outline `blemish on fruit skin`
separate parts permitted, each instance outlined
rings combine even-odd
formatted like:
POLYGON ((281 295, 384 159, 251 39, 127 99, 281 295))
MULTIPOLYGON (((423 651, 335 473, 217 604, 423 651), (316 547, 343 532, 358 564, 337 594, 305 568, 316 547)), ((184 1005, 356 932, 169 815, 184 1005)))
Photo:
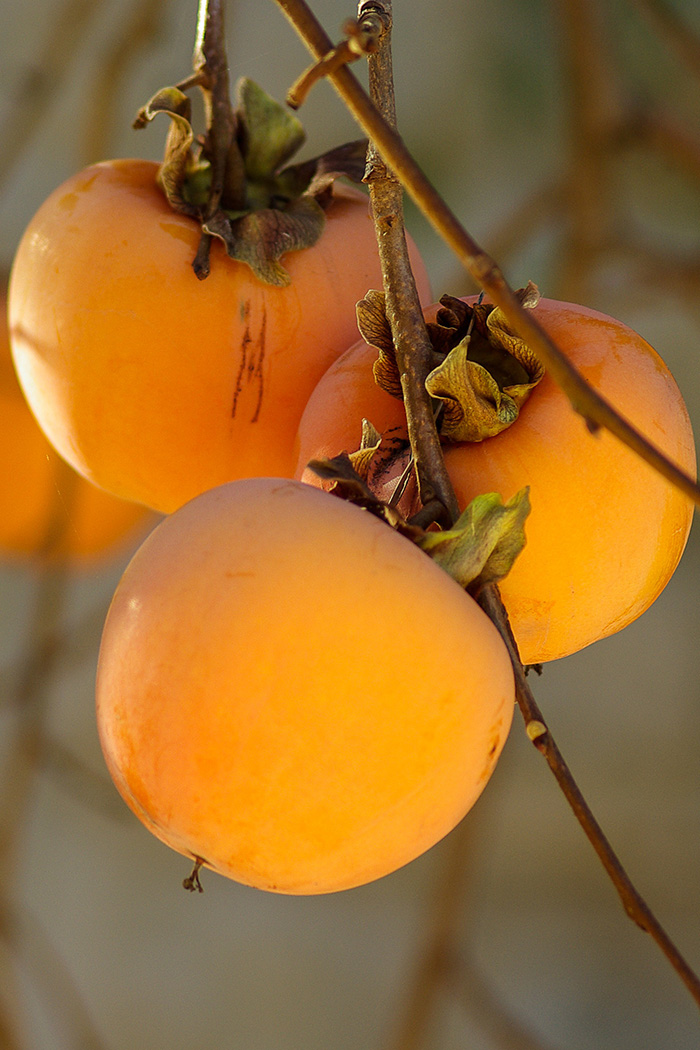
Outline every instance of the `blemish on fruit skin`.
POLYGON ((492 731, 486 762, 484 767, 479 777, 479 782, 485 782, 490 778, 494 764, 498 756, 502 733, 502 720, 499 721, 492 731))
POLYGON ((191 247, 195 239, 192 230, 180 223, 169 221, 161 221, 159 224, 161 230, 168 235, 185 243, 191 247))
POLYGON ((251 312, 251 302, 247 299, 240 307, 241 319, 245 326, 241 342, 241 359, 234 387, 231 411, 231 418, 235 420, 239 405, 239 399, 245 386, 257 383, 257 397, 249 422, 254 423, 258 421, 264 393, 264 374, 263 370, 266 348, 267 311, 263 305, 259 332, 257 338, 252 335, 250 322, 251 312))
POLYGON ((60 197, 58 201, 58 207, 63 210, 71 214, 74 210, 78 202, 78 194, 74 192, 69 192, 60 197))

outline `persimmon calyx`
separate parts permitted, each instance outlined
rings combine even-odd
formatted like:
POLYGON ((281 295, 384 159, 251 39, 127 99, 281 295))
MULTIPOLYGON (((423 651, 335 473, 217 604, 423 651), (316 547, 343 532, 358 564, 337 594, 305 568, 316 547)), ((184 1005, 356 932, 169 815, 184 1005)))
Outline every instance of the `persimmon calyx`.
POLYGON ((529 489, 525 487, 505 503, 499 493, 484 494, 473 499, 450 530, 442 531, 426 531, 414 541, 465 589, 474 591, 487 584, 497 583, 506 576, 525 545, 525 521, 530 512, 529 489))
POLYGON ((372 490, 371 483, 383 438, 369 420, 363 419, 360 448, 352 453, 344 452, 330 459, 312 460, 307 465, 317 476, 330 483, 328 487, 329 493, 353 503, 382 519, 393 528, 412 539, 422 534, 422 530, 411 526, 393 506, 378 498, 372 490))
POLYGON ((355 504, 383 519, 386 523, 416 544, 463 588, 474 592, 486 584, 497 583, 506 576, 525 545, 525 522, 530 512, 529 488, 525 487, 504 503, 499 493, 483 494, 472 500, 451 529, 442 531, 423 528, 405 519, 393 505, 377 498, 370 486, 375 457, 379 454, 382 437, 368 420, 364 420, 361 447, 354 453, 344 452, 332 459, 312 460, 308 465, 318 476, 331 483, 328 492, 355 504))
POLYGON ((351 142, 310 160, 295 164, 287 163, 305 141, 305 132, 298 118, 249 79, 241 78, 237 85, 233 138, 228 152, 220 197, 212 202, 212 165, 207 153, 207 139, 197 140, 191 124, 191 102, 179 87, 164 87, 139 112, 133 126, 140 129, 162 112, 172 120, 157 180, 173 210, 198 219, 204 232, 221 240, 230 257, 247 264, 263 282, 284 287, 291 281, 280 260, 286 252, 310 247, 317 242, 325 226, 325 209, 332 198, 332 182, 343 176, 360 183, 365 171, 366 140, 351 142))
MULTIPOLYGON (((492 304, 477 303, 473 306, 451 296, 444 295, 435 321, 427 325, 433 349, 433 366, 426 379, 426 388, 440 409, 438 423, 440 435, 444 440, 454 442, 476 442, 497 435, 516 420, 522 405, 544 374, 544 367, 528 346, 512 329, 500 310, 492 304)), ((357 307, 358 325, 365 341, 379 350, 379 356, 374 365, 375 381, 389 394, 401 399, 402 391, 390 329, 384 310, 383 293, 371 291, 357 307)), ((517 292, 524 307, 533 308, 539 300, 539 292, 533 283, 517 292)))

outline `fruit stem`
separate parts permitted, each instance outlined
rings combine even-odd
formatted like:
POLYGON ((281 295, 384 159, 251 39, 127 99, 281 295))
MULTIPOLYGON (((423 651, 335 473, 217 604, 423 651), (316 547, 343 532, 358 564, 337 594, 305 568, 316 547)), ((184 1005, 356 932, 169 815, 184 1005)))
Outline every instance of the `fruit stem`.
POLYGON ((196 856, 191 873, 182 881, 183 888, 190 892, 197 892, 202 893, 203 891, 199 875, 200 870, 205 862, 200 858, 196 856))
MULTIPOLYGON (((230 98, 229 73, 226 51, 222 0, 199 0, 197 27, 193 58, 193 74, 191 81, 199 86, 204 100, 206 128, 204 153, 211 165, 211 178, 206 209, 203 214, 204 223, 217 211, 225 192, 227 206, 235 210, 245 208, 245 182, 244 165, 236 134, 236 117, 230 98)), ((195 273, 200 277, 206 277, 209 271, 209 252, 212 236, 203 231, 194 264, 195 273)))
MULTIPOLYGON (((396 175, 417 206, 477 283, 501 309, 506 319, 536 355, 568 397, 575 411, 587 421, 592 430, 603 427, 612 433, 700 508, 700 486, 617 413, 611 404, 594 391, 555 343, 545 332, 531 311, 523 307, 494 261, 472 238, 427 178, 396 131, 384 118, 347 66, 328 73, 328 78, 358 123, 377 146, 385 162, 396 175)), ((316 58, 320 58, 332 49, 332 43, 304 0, 275 0, 316 58)))
MULTIPOLYGON (((403 216, 403 187, 394 173, 387 167, 374 141, 370 140, 364 181, 368 183, 382 270, 387 319, 390 325, 401 382, 410 444, 417 474, 421 503, 437 510, 435 520, 448 527, 459 517, 459 508, 445 465, 435 420, 434 405, 424 383, 432 365, 432 347, 427 331, 408 253, 403 216)), ((396 115, 391 46, 392 13, 390 0, 361 0, 358 10, 358 23, 375 23, 378 46, 368 57, 370 97, 390 126, 396 127, 396 115)))

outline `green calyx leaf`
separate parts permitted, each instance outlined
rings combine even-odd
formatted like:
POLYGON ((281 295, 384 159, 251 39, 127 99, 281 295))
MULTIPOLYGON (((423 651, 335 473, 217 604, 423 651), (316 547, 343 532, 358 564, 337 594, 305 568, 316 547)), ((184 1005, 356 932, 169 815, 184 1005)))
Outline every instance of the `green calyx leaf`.
POLYGON ((264 182, 274 176, 302 145, 306 137, 303 127, 297 117, 287 108, 272 98, 250 79, 242 77, 237 84, 237 112, 239 130, 238 137, 248 179, 253 182, 264 182))
POLYGON ((303 249, 315 243, 322 231, 325 223, 325 216, 319 204, 312 197, 301 197, 289 204, 285 210, 269 209, 249 212, 231 219, 219 209, 211 219, 204 222, 202 228, 222 241, 230 258, 247 264, 262 281, 271 285, 284 286, 290 284, 290 277, 279 258, 288 251, 303 249))
POLYGON ((297 117, 246 77, 237 83, 236 105, 233 111, 233 136, 228 149, 221 191, 213 194, 209 135, 197 141, 191 123, 191 104, 187 95, 177 87, 162 88, 140 111, 133 126, 142 127, 160 113, 166 113, 171 122, 158 180, 173 210, 200 220, 203 232, 220 239, 230 257, 247 264, 261 281, 276 285, 288 285, 290 277, 280 260, 285 253, 309 248, 319 240, 325 224, 325 210, 332 196, 333 181, 344 176, 358 182, 363 179, 367 141, 352 142, 307 161, 291 165, 287 163, 305 141, 305 132, 297 117))
POLYGON ((452 529, 441 532, 428 531, 416 540, 419 546, 465 589, 476 590, 489 583, 496 583, 506 576, 525 545, 525 521, 530 511, 529 488, 524 488, 504 504, 499 493, 490 493, 476 497, 464 511, 452 529))

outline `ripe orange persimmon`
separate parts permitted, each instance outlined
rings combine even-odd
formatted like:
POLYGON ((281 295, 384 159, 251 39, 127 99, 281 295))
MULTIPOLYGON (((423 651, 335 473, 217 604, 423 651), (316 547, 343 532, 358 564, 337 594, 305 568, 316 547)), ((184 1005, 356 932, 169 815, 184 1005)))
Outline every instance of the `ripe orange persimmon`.
POLYGON ((0 554, 6 557, 27 557, 44 560, 66 560, 72 565, 88 565, 112 553, 121 545, 137 539, 154 517, 140 505, 118 499, 102 491, 82 478, 58 457, 32 417, 14 373, 5 318, 5 297, 2 293, 0 302, 0 554))
MULTIPOLYGON (((263 284, 245 264, 229 259, 219 241, 212 244, 210 277, 200 282, 191 270, 201 231, 193 219, 172 211, 156 182, 157 164, 138 160, 116 160, 92 166, 69 179, 48 198, 28 225, 13 264, 10 289, 11 338, 18 374, 29 403, 52 444, 82 475, 114 494, 168 513, 207 488, 244 476, 293 474, 293 439, 306 400, 328 366, 357 335, 355 302, 382 280, 367 196, 353 188, 336 185, 321 237, 314 246, 283 257, 292 282, 286 288, 263 284)), ((420 292, 429 299, 427 277, 414 250, 420 292)))
POLYGON ((350 888, 388 874, 428 849, 454 827, 482 792, 507 736, 515 702, 510 658, 497 631, 472 598, 415 545, 368 512, 297 481, 249 478, 213 489, 185 505, 158 525, 134 556, 117 589, 104 628, 97 677, 97 717, 102 746, 111 775, 126 802, 150 830, 172 848, 239 882, 284 893, 315 894, 350 888))
MULTIPOLYGON (((528 484, 532 509, 525 527, 527 543, 501 588, 524 663, 540 663, 568 655, 623 628, 648 608, 665 586, 677 566, 687 540, 693 513, 691 502, 608 432, 591 433, 554 381, 547 374, 526 400, 516 421, 502 433, 478 443, 444 444, 446 465, 462 509, 477 493, 498 491, 505 500, 528 484)), ((689 474, 696 472, 693 436, 684 401, 667 367, 648 343, 623 323, 581 306, 541 299, 534 314, 587 381, 672 460, 689 474)), ((333 364, 312 395, 303 416, 297 438, 297 476, 318 485, 322 484, 305 466, 313 458, 330 457, 359 447, 362 416, 400 445, 406 435, 403 404, 375 385, 371 368, 378 351, 360 342, 333 364)), ((406 452, 386 468, 384 483, 398 476, 406 460, 406 452)))

